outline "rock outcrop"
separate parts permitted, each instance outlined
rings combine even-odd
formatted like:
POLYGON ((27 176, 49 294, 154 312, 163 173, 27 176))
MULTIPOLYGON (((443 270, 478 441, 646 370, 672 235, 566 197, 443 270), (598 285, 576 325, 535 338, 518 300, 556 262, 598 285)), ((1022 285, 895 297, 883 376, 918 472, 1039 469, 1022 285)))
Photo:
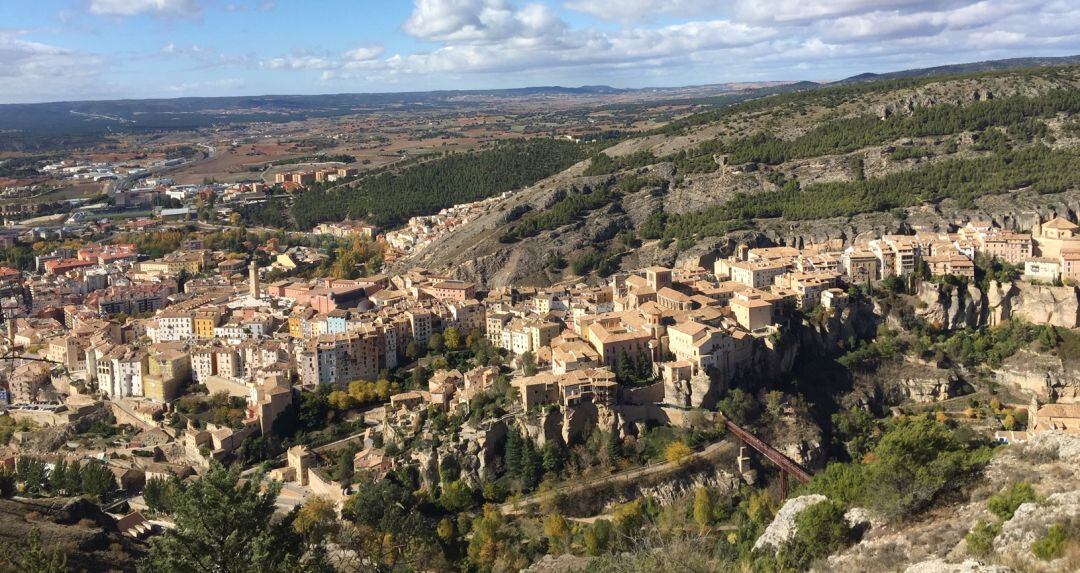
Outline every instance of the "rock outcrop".
POLYGON ((754 550, 763 550, 768 547, 776 550, 781 548, 793 539, 796 533, 796 520, 799 515, 808 508, 828 500, 824 495, 812 494, 788 499, 780 509, 772 521, 754 544, 754 550))
POLYGON ((828 558, 821 571, 885 571, 902 570, 915 573, 946 572, 995 572, 1026 571, 1046 573, 1064 573, 1072 570, 1062 559, 1046 562, 1033 557, 1030 549, 1031 541, 1045 537, 1049 526, 1080 515, 1080 437, 1053 432, 1036 435, 1028 441, 999 449, 976 484, 967 491, 968 500, 955 502, 910 519, 871 528, 858 543, 828 558), (1001 532, 994 539, 994 551, 992 556, 975 558, 967 552, 965 537, 978 520, 991 524, 1000 520, 989 511, 986 499, 1007 485, 1019 481, 1027 481, 1047 500, 1040 504, 1030 503, 1021 505, 1011 519, 1002 524, 1001 532))
POLYGON ((1080 301, 1078 297, 1077 288, 1069 286, 1058 287, 1035 285, 1019 282, 1016 286, 1016 295, 1012 307, 1012 316, 1018 317, 1037 324, 1049 324, 1060 327, 1069 328, 1075 328, 1080 327, 1080 301))
POLYGON ((985 293, 973 285, 965 287, 922 281, 916 294, 917 306, 916 314, 937 328, 952 329, 993 325, 1014 317, 1038 324, 1048 324, 1059 327, 1070 328, 1080 327, 1080 295, 1075 287, 1057 287, 1031 284, 1026 282, 1006 283, 991 281, 985 293))
POLYGON ((1046 537, 1049 527, 1056 524, 1063 524, 1080 516, 1080 490, 1051 494, 1041 503, 1028 502, 1019 506, 1011 519, 1002 524, 1001 531, 994 541, 994 551, 1001 558, 1007 558, 1028 571, 1063 571, 1064 563, 1043 562, 1032 553, 1031 546, 1033 542, 1046 537))
POLYGON ((1059 355, 1044 353, 1039 353, 1024 349, 1005 360, 1001 367, 994 371, 998 383, 1020 389, 1032 394, 1044 403, 1051 401, 1069 403, 1080 402, 1080 371, 1074 363, 1065 360, 1059 355))
POLYGON ((904 570, 904 573, 1014 573, 1014 570, 1008 567, 996 565, 985 565, 977 561, 969 559, 959 563, 950 563, 941 558, 934 558, 910 566, 904 570))

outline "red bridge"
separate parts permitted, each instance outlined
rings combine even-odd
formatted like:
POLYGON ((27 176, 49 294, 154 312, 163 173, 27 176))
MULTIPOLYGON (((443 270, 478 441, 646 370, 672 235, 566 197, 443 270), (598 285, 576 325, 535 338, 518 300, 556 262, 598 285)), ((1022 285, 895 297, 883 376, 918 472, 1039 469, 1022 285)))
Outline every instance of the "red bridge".
POLYGON ((787 475, 789 474, 800 483, 805 484, 811 480, 811 474, 803 467, 759 438, 749 431, 730 420, 727 416, 723 416, 725 427, 735 436, 779 467, 780 471, 780 495, 782 500, 787 497, 787 475))

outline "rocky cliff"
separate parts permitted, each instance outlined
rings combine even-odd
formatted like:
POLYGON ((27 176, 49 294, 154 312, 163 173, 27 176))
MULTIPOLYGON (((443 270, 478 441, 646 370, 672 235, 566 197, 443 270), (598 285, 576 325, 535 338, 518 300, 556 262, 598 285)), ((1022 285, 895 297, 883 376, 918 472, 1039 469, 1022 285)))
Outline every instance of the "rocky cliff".
POLYGON ((1016 318, 1038 324, 1046 324, 1066 328, 1080 328, 1080 293, 1076 287, 1066 286, 1057 287, 1033 284, 1021 281, 1003 284, 992 280, 985 293, 973 285, 960 286, 924 281, 919 284, 917 292, 916 314, 937 328, 954 329, 994 325, 1011 318, 1016 318))

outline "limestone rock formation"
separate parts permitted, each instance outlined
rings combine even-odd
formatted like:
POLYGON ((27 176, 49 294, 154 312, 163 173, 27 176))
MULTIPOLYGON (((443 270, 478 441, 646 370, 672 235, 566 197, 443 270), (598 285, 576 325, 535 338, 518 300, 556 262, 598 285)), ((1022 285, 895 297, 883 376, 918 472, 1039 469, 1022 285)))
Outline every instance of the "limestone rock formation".
POLYGON ((1067 403, 1080 402, 1080 372, 1075 364, 1063 360, 1061 356, 1044 353, 1039 353, 1024 349, 1005 360, 1001 367, 995 371, 997 381, 1001 384, 1014 387, 1030 393, 1042 401, 1053 401, 1067 403))
POLYGON ((825 496, 817 494, 789 498, 780 509, 773 520, 762 534, 756 541, 754 545, 754 550, 761 550, 767 547, 777 550, 793 539, 796 532, 796 526, 795 522, 799 514, 814 505, 827 501, 825 496))
POLYGON ((1057 287, 1016 283, 1017 292, 1013 306, 1012 315, 1037 324, 1049 324, 1060 327, 1069 328, 1075 328, 1080 327, 1080 302, 1076 287, 1057 287))

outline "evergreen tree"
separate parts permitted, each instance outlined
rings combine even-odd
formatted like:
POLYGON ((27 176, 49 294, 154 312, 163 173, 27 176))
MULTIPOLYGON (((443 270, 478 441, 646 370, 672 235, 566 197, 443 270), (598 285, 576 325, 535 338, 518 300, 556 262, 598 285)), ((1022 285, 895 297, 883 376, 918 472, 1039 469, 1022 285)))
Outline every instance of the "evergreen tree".
POLYGON ((226 573, 288 572, 302 570, 302 539, 291 531, 291 519, 272 524, 280 484, 273 482, 263 491, 263 474, 259 470, 241 482, 239 468, 228 469, 214 462, 209 471, 174 497, 171 515, 177 527, 152 540, 149 553, 139 568, 148 573, 191 573, 207 571, 226 573))
POLYGON ((79 468, 80 476, 80 493, 88 495, 100 497, 117 489, 117 484, 115 476, 104 464, 96 462, 88 462, 79 468))
POLYGON ((20 573, 64 573, 68 570, 67 563, 67 556, 59 549, 48 551, 42 547, 39 530, 35 526, 25 540, 9 558, 20 573))
POLYGON ((516 428, 510 430, 507 435, 506 444, 504 450, 504 466, 506 475, 516 478, 521 476, 523 441, 516 428))
POLYGON ((61 459, 55 463, 53 468, 48 477, 49 488, 55 495, 64 495, 77 493, 68 489, 68 464, 65 459, 61 459))
POLYGON ((544 444, 542 458, 542 466, 544 471, 553 474, 558 474, 562 469, 565 463, 565 453, 561 444, 554 440, 549 440, 544 444))

